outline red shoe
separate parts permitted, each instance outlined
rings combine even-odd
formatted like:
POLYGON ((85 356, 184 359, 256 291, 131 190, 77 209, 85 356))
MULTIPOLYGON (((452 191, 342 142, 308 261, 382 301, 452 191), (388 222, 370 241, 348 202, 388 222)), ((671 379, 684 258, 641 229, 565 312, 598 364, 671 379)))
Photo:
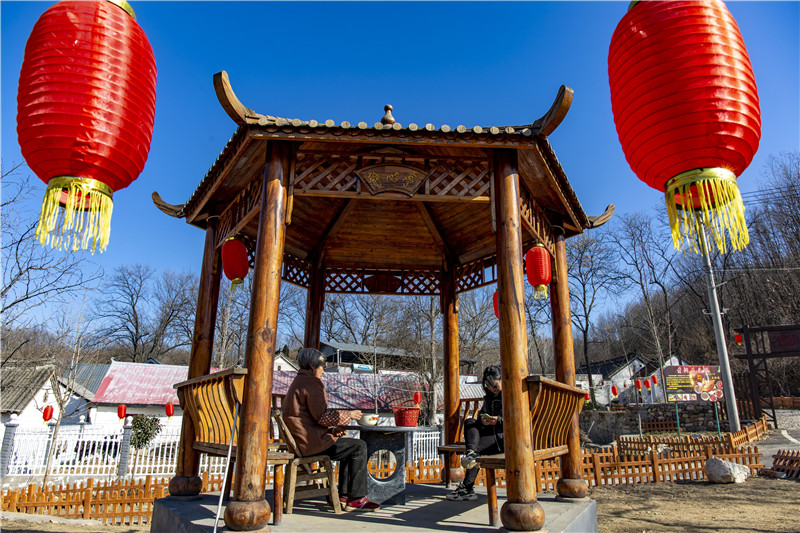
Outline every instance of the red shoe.
POLYGON ((350 498, 343 496, 339 498, 339 501, 342 509, 344 509, 346 506, 350 498))
POLYGON ((348 499, 347 503, 345 507, 345 511, 357 511, 372 512, 376 511, 380 509, 380 505, 376 503, 372 502, 365 497, 355 499, 348 499))

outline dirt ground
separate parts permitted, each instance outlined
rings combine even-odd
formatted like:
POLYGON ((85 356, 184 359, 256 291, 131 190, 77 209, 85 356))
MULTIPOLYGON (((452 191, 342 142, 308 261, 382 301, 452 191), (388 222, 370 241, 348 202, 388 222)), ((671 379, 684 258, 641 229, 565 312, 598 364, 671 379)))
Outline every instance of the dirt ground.
MULTIPOLYGON (((673 533, 692 532, 738 533, 749 532, 800 533, 800 482, 754 477, 741 484, 712 484, 704 481, 627 485, 591 489, 589 496, 597 501, 600 533, 642 533, 665 532, 673 533)), ((50 522, 50 517, 36 517, 45 521, 39 523, 17 520, 2 520, 2 533, 60 532, 65 533, 142 533, 150 531, 148 526, 112 526, 92 525, 87 521, 70 521, 50 522)))
POLYGON ((702 532, 729 533, 757 532, 800 533, 800 482, 796 481, 754 477, 741 484, 714 484, 703 481, 695 481, 598 487, 590 490, 589 496, 597 501, 599 529, 601 533, 702 532))

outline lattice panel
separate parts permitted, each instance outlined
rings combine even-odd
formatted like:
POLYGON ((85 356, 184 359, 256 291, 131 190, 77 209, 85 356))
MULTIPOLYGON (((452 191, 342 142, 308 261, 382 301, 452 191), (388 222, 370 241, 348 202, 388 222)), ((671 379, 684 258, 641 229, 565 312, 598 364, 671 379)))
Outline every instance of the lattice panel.
POLYGON ((441 272, 437 270, 418 270, 410 271, 406 270, 390 271, 377 271, 373 269, 342 269, 335 268, 326 270, 325 289, 327 293, 346 293, 365 294, 370 293, 364 285, 364 278, 381 273, 399 277, 401 281, 401 287, 395 292, 386 294, 409 295, 434 295, 439 293, 441 272))
POLYGON ((490 187, 490 175, 487 161, 468 161, 458 160, 436 161, 430 160, 431 168, 429 177, 424 186, 425 194, 440 196, 473 197, 488 196, 490 187))
POLYGON ((282 276, 284 280, 306 288, 310 287, 311 265, 309 262, 292 255, 288 253, 284 253, 282 276))
POLYGON ((526 221, 534 231, 543 245, 547 248, 551 255, 555 255, 554 248, 554 239, 552 226, 541 208, 536 203, 528 190, 522 188, 520 195, 520 217, 526 221))
POLYGON ((218 239, 217 246, 221 246, 227 238, 235 236, 236 228, 241 226, 244 219, 247 215, 260 205, 262 188, 263 176, 260 174, 243 189, 239 193, 220 216, 218 231, 218 239))
MULTIPOLYGON (((404 161, 402 156, 394 156, 383 154, 357 156, 299 152, 297 156, 294 178, 295 189, 304 192, 318 191, 323 192, 360 192, 363 186, 355 173, 356 169, 373 164, 379 159, 387 163, 404 161)), ((490 172, 487 160, 437 159, 415 160, 415 164, 423 164, 428 169, 429 175, 419 192, 426 195, 471 198, 482 196, 489 196, 490 182, 490 172)))
POLYGON ((295 169, 294 189, 299 189, 305 192, 311 191, 354 192, 361 192, 361 183, 355 173, 358 163, 358 158, 352 157, 318 154, 310 155, 298 154, 295 169))
POLYGON ((456 292, 463 292, 494 283, 497 279, 496 260, 496 256, 490 256, 492 257, 479 259, 456 267, 456 292))

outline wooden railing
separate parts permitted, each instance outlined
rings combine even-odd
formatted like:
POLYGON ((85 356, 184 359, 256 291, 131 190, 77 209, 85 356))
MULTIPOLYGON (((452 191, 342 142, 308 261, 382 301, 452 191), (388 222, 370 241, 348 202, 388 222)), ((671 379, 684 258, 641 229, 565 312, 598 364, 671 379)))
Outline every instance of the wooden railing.
POLYGON ((800 409, 800 397, 794 396, 796 397, 773 397, 774 408, 791 409, 800 409))
POLYGON ((788 479, 800 479, 800 451, 779 450, 773 457, 774 461, 771 470, 784 473, 788 479))

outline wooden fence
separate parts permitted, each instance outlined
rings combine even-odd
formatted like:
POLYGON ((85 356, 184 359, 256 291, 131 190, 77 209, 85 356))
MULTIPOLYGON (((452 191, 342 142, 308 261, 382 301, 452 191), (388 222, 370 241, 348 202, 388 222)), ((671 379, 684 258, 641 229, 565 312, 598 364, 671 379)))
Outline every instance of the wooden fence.
MULTIPOLYGON (((31 484, 27 489, 4 491, 0 500, 0 509, 6 511, 41 514, 71 518, 97 519, 107 524, 144 524, 149 522, 152 512, 153 500, 167 495, 169 478, 154 479, 148 475, 144 481, 119 481, 94 484, 92 479, 85 483, 42 490, 31 484)), ((757 446, 738 449, 722 444, 717 446, 708 445, 700 448, 659 453, 656 449, 636 454, 620 454, 617 448, 606 451, 586 450, 582 451, 583 477, 592 486, 704 479, 704 464, 711 455, 747 466, 754 473, 763 468, 757 446)), ((442 461, 421 459, 405 465, 407 483, 439 483, 442 461)), ((537 492, 553 492, 560 473, 559 458, 536 462, 537 492)), ((222 476, 202 472, 203 492, 216 492, 222 489, 222 476)), ((376 467, 370 465, 369 470, 376 478, 386 477, 394 471, 395 465, 376 467)), ((499 469, 495 474, 498 486, 505 487, 505 472, 499 469)), ((485 485, 485 476, 482 470, 475 482, 479 485, 485 485)), ((271 474, 267 471, 267 485, 272 483, 271 474)))
POLYGON ((734 433, 729 433, 719 437, 699 437, 685 436, 681 438, 673 437, 659 437, 650 435, 644 436, 618 436, 616 440, 619 454, 637 454, 646 453, 653 449, 663 450, 667 448, 672 451, 694 451, 703 449, 709 446, 716 447, 725 446, 731 448, 736 448, 756 440, 768 431, 766 416, 762 415, 760 419, 734 433))
POLYGON ((787 478, 794 479, 800 479, 800 451, 779 450, 778 453, 773 456, 774 461, 773 462, 772 470, 786 474, 787 478))
POLYGON ((800 397, 773 397, 774 406, 775 408, 790 409, 800 409, 800 397))

